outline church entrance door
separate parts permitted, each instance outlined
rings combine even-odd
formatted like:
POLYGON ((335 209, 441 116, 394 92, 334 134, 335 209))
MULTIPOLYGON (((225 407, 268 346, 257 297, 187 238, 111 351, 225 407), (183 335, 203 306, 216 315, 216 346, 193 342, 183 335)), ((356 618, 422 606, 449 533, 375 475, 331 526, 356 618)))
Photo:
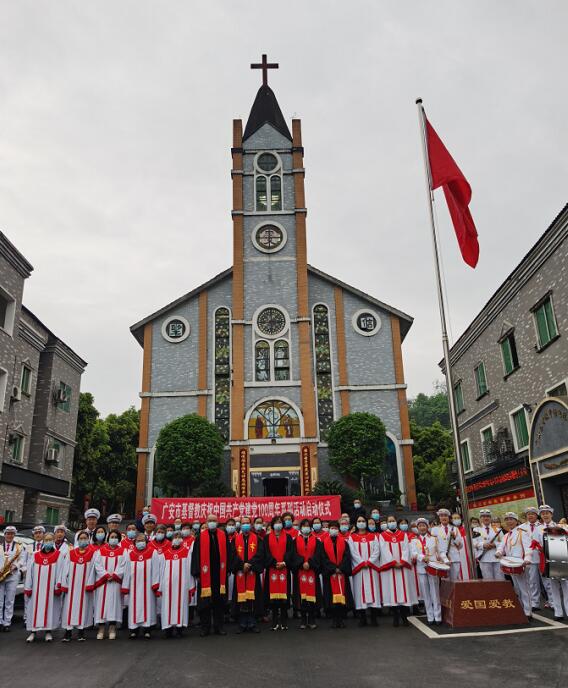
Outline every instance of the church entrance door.
POLYGON ((288 478, 264 478, 263 483, 264 497, 284 496, 288 496, 289 494, 288 478))

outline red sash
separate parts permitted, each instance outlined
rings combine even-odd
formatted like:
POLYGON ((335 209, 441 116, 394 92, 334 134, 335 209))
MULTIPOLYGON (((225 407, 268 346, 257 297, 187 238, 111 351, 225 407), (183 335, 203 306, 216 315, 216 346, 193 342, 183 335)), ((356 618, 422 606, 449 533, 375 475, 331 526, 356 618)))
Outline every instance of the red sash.
MULTIPOLYGON (((310 602, 316 602, 316 574, 310 567, 307 571, 301 567, 298 573, 300 600, 310 602)), ((303 536, 298 536, 295 541, 298 554, 303 558, 305 564, 315 553, 317 542, 316 538, 313 534, 308 537, 307 545, 303 536)))
MULTIPOLYGON (((331 562, 338 569, 344 556, 346 544, 345 539, 326 537, 323 542, 324 549, 327 556, 331 562), (337 554, 334 550, 333 541, 337 542, 337 554)), ((330 584, 333 604, 346 604, 345 589, 345 576, 341 573, 339 574, 335 573, 330 576, 330 584)))
MULTIPOLYGON (((205 530, 200 533, 200 566, 201 588, 201 597, 212 597, 211 582, 210 540, 209 530, 205 530)), ((219 547, 220 563, 220 594, 226 594, 227 551, 227 542, 225 532, 218 530, 217 535, 219 547)))
MULTIPOLYGON (((246 573, 241 570, 236 573, 237 603, 243 603, 249 600, 255 600, 256 573, 251 570, 246 573)), ((250 533, 248 537, 247 554, 247 558, 249 562, 256 553, 258 549, 258 538, 256 534, 250 533)), ((238 558, 244 562, 244 535, 240 532, 235 535, 235 547, 238 558)))
MULTIPOLYGON (((287 568, 277 569, 274 567, 270 567, 269 572, 269 596, 270 600, 287 599, 287 592, 288 588, 287 581, 287 568)), ((288 537, 282 532, 278 538, 272 531, 268 536, 268 546, 271 553, 276 562, 280 562, 284 561, 288 537)))

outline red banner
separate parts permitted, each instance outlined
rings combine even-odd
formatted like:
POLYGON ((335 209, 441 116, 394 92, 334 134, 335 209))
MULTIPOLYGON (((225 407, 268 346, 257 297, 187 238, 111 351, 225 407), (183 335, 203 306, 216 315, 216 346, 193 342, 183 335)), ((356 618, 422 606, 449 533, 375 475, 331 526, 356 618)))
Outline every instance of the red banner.
POLYGON ((310 518, 319 517, 325 520, 339 519, 341 513, 340 498, 337 494, 328 496, 290 497, 228 498, 152 498, 152 513, 156 515, 159 523, 172 523, 176 518, 180 518, 184 521, 191 521, 197 519, 203 522, 209 514, 215 514, 221 523, 236 516, 262 517, 266 521, 270 521, 272 517, 288 511, 293 513, 296 518, 310 518))

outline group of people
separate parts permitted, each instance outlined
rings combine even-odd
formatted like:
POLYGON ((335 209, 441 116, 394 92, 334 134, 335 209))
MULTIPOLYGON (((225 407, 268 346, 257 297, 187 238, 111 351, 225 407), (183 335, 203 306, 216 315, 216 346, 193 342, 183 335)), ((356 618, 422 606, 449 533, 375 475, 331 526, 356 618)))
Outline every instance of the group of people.
MULTIPOLYGON (((33 529, 34 544, 28 551, 15 540, 16 528, 6 527, 0 571, 9 572, 0 582, 0 623, 6 631, 10 627, 16 586, 21 576, 25 578, 25 621, 31 643, 43 632, 45 641, 52 641, 54 629, 64 629, 63 641, 85 640, 85 629, 96 626, 98 639, 115 639, 120 625, 128 627, 129 638, 151 637, 152 627, 161 627, 167 637, 178 636, 199 617, 201 635, 226 635, 225 624, 229 616, 237 622, 237 633, 259 633, 259 621, 270 618, 273 631, 288 630, 290 608, 301 629, 315 629, 322 615, 330 619, 332 628, 343 628, 350 611, 361 626, 376 625, 384 609, 390 610, 394 627, 409 625, 408 617, 418 605, 423 606, 429 624, 441 624, 440 581, 444 576, 454 580, 468 579, 472 565, 478 565, 484 578, 502 578, 504 574, 498 560, 523 554, 524 571, 511 577, 528 617, 540 603, 540 558, 543 536, 552 523, 552 510, 545 505, 527 512, 527 523, 520 524, 515 514, 506 513, 504 529, 483 509, 473 533, 475 563, 471 561, 461 516, 440 508, 436 525, 421 517, 414 521, 381 516, 378 509, 372 509, 369 518, 358 499, 350 515, 344 513, 338 521, 296 520, 291 512, 276 516, 268 523, 246 516, 220 523, 212 513, 202 522, 159 524, 149 510, 138 523, 129 523, 122 533, 120 514, 108 516, 106 526, 99 525, 100 513, 95 508, 85 511, 85 528, 77 532, 73 543, 67 542, 64 525, 47 533, 42 525, 33 529)), ((544 589, 557 617, 562 617, 562 593, 568 615, 568 591, 559 582, 544 578, 544 589)))

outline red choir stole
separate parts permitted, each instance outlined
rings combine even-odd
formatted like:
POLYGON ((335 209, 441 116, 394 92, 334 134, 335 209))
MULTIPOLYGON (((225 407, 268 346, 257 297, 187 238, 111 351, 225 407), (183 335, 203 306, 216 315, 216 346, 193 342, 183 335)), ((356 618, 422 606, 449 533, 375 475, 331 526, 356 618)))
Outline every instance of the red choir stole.
MULTIPOLYGON (((201 597, 212 597, 211 580, 210 540, 209 530, 204 530, 199 534, 200 560, 201 597)), ((219 546, 220 568, 220 594, 226 594, 227 555, 227 541, 225 533, 220 530, 216 531, 219 546)))
MULTIPOLYGON (((300 568, 298 572, 299 590, 301 601, 312 602, 316 602, 316 573, 310 568, 307 570, 300 568)), ((305 564, 314 555, 318 540, 312 533, 308 538, 307 543, 303 536, 298 536, 295 541, 297 552, 302 557, 305 564)))
MULTIPOLYGON (((102 551, 102 548, 95 548, 92 544, 82 550, 78 547, 74 548, 69 551, 69 561, 75 564, 85 565, 90 562, 97 551, 102 551)), ((74 573, 72 579, 71 596, 73 596, 75 579, 75 575, 74 573)), ((86 591, 90 592, 94 589, 94 585, 85 586, 86 591)))
MULTIPOLYGON (((52 565, 55 565, 60 555, 60 550, 55 549, 49 553, 46 553, 40 550, 36 551, 34 555, 34 559, 36 566, 48 566, 47 575, 47 588, 49 592, 52 576, 52 565)), ((62 591, 61 586, 57 583, 54 591, 56 595, 60 595, 62 591)), ((38 589, 40 589, 41 573, 42 569, 39 569, 38 576, 38 589)), ((24 591, 26 596, 30 597, 32 594, 32 590, 30 589, 24 591)), ((37 606, 37 600, 36 602, 36 608, 37 606)))
MULTIPOLYGON (((101 556, 107 559, 116 560, 127 550, 123 549, 120 543, 117 547, 113 548, 106 544, 99 550, 101 556)), ((106 573, 99 579, 95 583, 95 589, 109 581, 112 581, 120 583, 123 579, 113 572, 112 574, 106 573)), ((114 563, 113 570, 116 569, 117 564, 115 560, 114 563)), ((105 565, 105 568, 109 566, 108 560, 105 565)))
POLYGON ((406 533, 397 529, 396 531, 384 531, 381 535, 382 539, 389 544, 390 553, 393 557, 393 562, 380 569, 393 568, 396 561, 401 564, 403 568, 411 569, 412 567, 411 563, 402 558, 402 543, 407 537, 406 533))
MULTIPOLYGON (((288 573, 287 568, 277 569, 274 567, 270 567, 269 572, 269 596, 270 600, 286 600, 288 586, 287 581, 288 573)), ((278 562, 283 562, 285 555, 288 540, 283 531, 278 538, 273 531, 268 536, 268 547, 273 558, 278 562)))
MULTIPOLYGON (((331 562, 337 568, 339 568, 343 559, 346 546, 346 540, 338 537, 336 538, 328 537, 323 540, 324 551, 331 562), (334 549, 334 540, 336 544, 337 553, 334 549)), ((330 576, 330 584, 333 604, 346 604, 345 590, 346 586, 345 575, 341 573, 339 574, 335 573, 330 576)))
MULTIPOLYGON (((237 572, 235 581, 237 592, 237 603, 243 603, 249 600, 255 600, 256 573, 251 570, 246 573, 241 570, 237 572)), ((254 533, 249 533, 248 537, 247 554, 247 559, 249 563, 258 550, 258 536, 254 533)), ((244 535, 240 532, 236 534, 234 541, 237 555, 240 560, 244 562, 244 535)))
POLYGON ((166 539, 161 542, 161 543, 154 539, 148 543, 148 547, 152 548, 160 554, 164 554, 166 550, 171 547, 171 542, 166 539))

